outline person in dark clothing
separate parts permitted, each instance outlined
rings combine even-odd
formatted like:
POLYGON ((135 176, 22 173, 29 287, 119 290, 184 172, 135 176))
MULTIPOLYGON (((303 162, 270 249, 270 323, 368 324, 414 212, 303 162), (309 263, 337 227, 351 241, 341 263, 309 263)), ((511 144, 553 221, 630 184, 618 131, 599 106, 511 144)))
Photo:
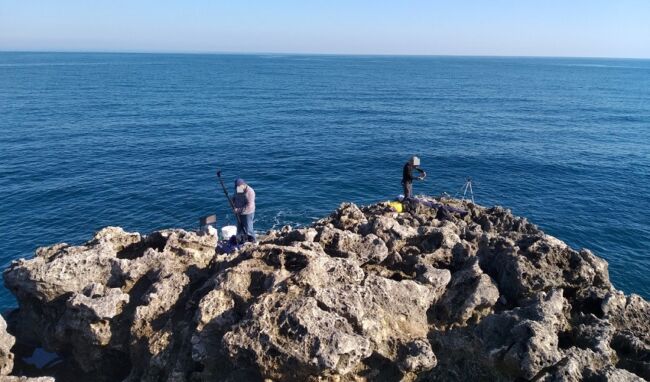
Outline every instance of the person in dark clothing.
POLYGON ((414 179, 423 180, 426 176, 426 172, 419 167, 420 163, 420 159, 414 155, 404 166, 403 171, 402 182, 404 193, 404 198, 407 199, 412 196, 412 184, 414 179), (413 176, 413 171, 419 171, 420 175, 416 177, 413 176))

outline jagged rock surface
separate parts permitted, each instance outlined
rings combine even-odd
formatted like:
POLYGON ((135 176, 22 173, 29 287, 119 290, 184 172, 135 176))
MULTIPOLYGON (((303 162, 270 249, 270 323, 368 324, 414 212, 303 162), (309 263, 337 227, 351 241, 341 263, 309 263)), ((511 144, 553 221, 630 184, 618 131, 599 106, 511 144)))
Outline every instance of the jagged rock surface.
POLYGON ((434 208, 413 204, 399 215, 382 203, 361 208, 349 203, 307 228, 272 231, 255 246, 249 244, 234 254, 216 254, 214 237, 177 230, 158 231, 146 236, 110 227, 99 232, 84 246, 56 245, 38 250, 34 259, 16 261, 4 272, 5 285, 17 296, 20 306, 11 325, 19 340, 70 356, 84 373, 94 373, 96 380, 156 381, 317 380, 347 381, 360 380, 527 380, 546 381, 615 380, 626 381, 650 379, 650 304, 636 295, 627 296, 615 290, 608 280, 607 263, 586 250, 576 251, 501 207, 486 208, 450 199, 445 202, 468 210, 467 216, 442 214, 434 208))
POLYGON ((14 356, 11 352, 11 348, 15 345, 15 338, 7 332, 7 326, 5 321, 1 315, 0 318, 0 376, 4 376, 9 374, 13 370, 14 356))
POLYGON ((54 378, 48 377, 41 377, 33 378, 22 376, 9 376, 14 366, 14 360, 15 356, 11 351, 15 343, 15 338, 7 332, 7 326, 6 322, 2 316, 0 316, 0 382, 54 382, 54 378))

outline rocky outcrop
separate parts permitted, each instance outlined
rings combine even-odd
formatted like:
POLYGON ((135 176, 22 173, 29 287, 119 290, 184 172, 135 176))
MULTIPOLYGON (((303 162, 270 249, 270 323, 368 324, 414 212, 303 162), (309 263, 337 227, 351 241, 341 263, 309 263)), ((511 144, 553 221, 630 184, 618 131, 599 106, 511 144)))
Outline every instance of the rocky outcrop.
POLYGON ((15 343, 15 338, 7 332, 7 326, 5 321, 0 315, 0 376, 6 376, 12 371, 13 367, 14 360, 14 356, 11 350, 15 343))
POLYGON ((618 380, 622 381, 650 379, 650 304, 636 295, 627 296, 615 290, 609 281, 606 262, 586 250, 576 251, 501 207, 486 208, 454 200, 435 201, 467 210, 464 216, 441 212, 434 206, 412 202, 400 215, 383 203, 361 208, 349 203, 309 227, 269 232, 257 245, 247 245, 232 254, 217 254, 215 237, 178 230, 158 231, 145 236, 109 226, 82 246, 57 245, 39 249, 33 259, 15 261, 4 273, 5 284, 16 296, 20 305, 9 324, 21 343, 40 346, 68 357, 88 379, 111 381, 328 380, 526 380, 545 381, 618 380))
POLYGON ((24 376, 9 376, 14 366, 14 360, 15 356, 11 351, 15 343, 15 338, 7 332, 7 326, 6 322, 2 316, 0 316, 0 382, 54 382, 54 378, 48 377, 40 377, 32 378, 24 376))

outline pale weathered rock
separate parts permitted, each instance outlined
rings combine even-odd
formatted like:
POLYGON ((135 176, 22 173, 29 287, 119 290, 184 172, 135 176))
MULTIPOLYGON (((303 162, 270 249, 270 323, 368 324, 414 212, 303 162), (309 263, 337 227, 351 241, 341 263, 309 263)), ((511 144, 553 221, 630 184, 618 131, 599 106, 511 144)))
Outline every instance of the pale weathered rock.
POLYGON ((426 285, 430 285, 433 289, 434 294, 438 295, 442 295, 442 292, 445 290, 451 279, 451 272, 446 269, 438 269, 426 264, 421 267, 422 271, 418 277, 418 281, 426 285))
POLYGON ((7 326, 4 318, 0 315, 0 376, 7 375, 12 371, 13 367, 14 360, 14 356, 11 350, 15 343, 15 338, 7 332, 7 326))
POLYGON ((367 219, 363 213, 355 204, 347 203, 343 203, 336 212, 332 216, 335 227, 344 230, 350 231, 357 232, 361 225, 367 224, 367 219))
MULTIPOLYGON (((617 292, 609 282, 606 262, 586 250, 577 251, 503 208, 487 208, 454 200, 423 199, 468 210, 465 216, 411 202, 400 215, 383 203, 360 208, 350 203, 309 227, 271 231, 256 245, 247 245, 232 254, 216 254, 214 236, 176 230, 162 230, 144 236, 114 227, 105 228, 81 247, 61 244, 39 249, 34 259, 15 261, 4 273, 5 284, 17 297, 20 307, 12 316, 11 329, 21 343, 60 352, 84 374, 80 379, 103 381, 255 381, 452 380, 625 381, 650 379, 650 305, 640 297, 617 292)), ((0 361, 14 344, 0 334, 0 361)))
MULTIPOLYGON (((396 357, 399 343, 426 337, 426 312, 434 295, 423 286, 411 281, 395 281, 371 275, 366 276, 355 260, 351 259, 317 256, 312 259, 304 269, 286 281, 282 288, 273 293, 281 297, 281 305, 276 305, 277 315, 262 314, 271 303, 264 299, 261 307, 257 304, 252 306, 244 325, 223 337, 230 353, 241 365, 250 367, 252 362, 262 367, 262 374, 277 378, 287 378, 286 371, 279 370, 280 365, 298 361, 302 366, 300 371, 292 371, 291 378, 303 378, 306 370, 318 374, 344 374, 359 366, 360 362, 374 351, 389 357, 396 357), (305 341, 316 344, 327 343, 333 339, 339 341, 325 354, 316 353, 313 347, 305 347, 305 341), (269 334, 269 340, 264 342, 264 346, 258 346, 256 339, 260 332, 269 334), (295 329, 301 335, 288 331, 284 332, 278 322, 295 329), (255 354, 254 358, 242 358, 240 354, 251 354, 255 354), (350 348, 358 351, 350 353, 350 348)), ((423 368, 430 364, 426 363, 417 367, 423 368)))
POLYGON ((322 227, 315 240, 320 243, 328 254, 339 257, 353 257, 361 263, 371 262, 376 264, 382 262, 388 255, 388 249, 385 242, 372 233, 364 236, 355 233, 334 228, 322 227))
POLYGON ((404 345, 398 366, 402 371, 414 373, 418 373, 429 370, 436 366, 437 360, 431 348, 430 344, 426 341, 420 340, 414 341, 404 345))
POLYGON ((541 294, 538 300, 530 306, 489 316, 479 323, 477 329, 477 335, 482 341, 485 351, 493 361, 495 365, 514 372, 513 377, 520 376, 530 380, 545 368, 555 365, 562 359, 563 355, 558 346, 558 333, 567 329, 569 325, 565 315, 568 310, 568 303, 562 296, 561 291, 556 290, 547 295, 541 294))
POLYGON ((460 271, 454 273, 445 293, 435 306, 435 311, 437 319, 444 323, 452 323, 464 325, 471 319, 477 320, 491 313, 493 307, 499 298, 499 291, 489 275, 484 274, 478 264, 475 260, 472 264, 460 271))
POLYGON ((376 217, 370 222, 368 223, 370 232, 374 234, 386 243, 395 243, 398 241, 402 241, 417 235, 417 229, 409 226, 403 226, 395 219, 391 217, 381 215, 376 217))
POLYGON ((637 375, 626 370, 609 366, 599 375, 604 381, 619 382, 642 382, 646 379, 641 378, 637 375))
POLYGON ((268 295, 251 307, 249 319, 224 336, 224 343, 229 352, 229 357, 244 367, 255 365, 261 369, 262 374, 274 378, 300 379, 315 374, 328 373, 347 374, 363 359, 371 355, 370 341, 355 333, 349 322, 339 315, 321 309, 314 298, 303 298, 289 299, 281 295, 268 295))

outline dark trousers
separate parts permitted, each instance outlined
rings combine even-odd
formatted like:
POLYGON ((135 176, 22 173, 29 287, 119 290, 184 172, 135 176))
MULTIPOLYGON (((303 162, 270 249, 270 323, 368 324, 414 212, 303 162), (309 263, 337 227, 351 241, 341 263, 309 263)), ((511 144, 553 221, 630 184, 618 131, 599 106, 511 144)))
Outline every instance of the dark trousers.
POLYGON ((411 197, 412 195, 412 182, 402 182, 403 188, 404 198, 406 199, 411 197))

